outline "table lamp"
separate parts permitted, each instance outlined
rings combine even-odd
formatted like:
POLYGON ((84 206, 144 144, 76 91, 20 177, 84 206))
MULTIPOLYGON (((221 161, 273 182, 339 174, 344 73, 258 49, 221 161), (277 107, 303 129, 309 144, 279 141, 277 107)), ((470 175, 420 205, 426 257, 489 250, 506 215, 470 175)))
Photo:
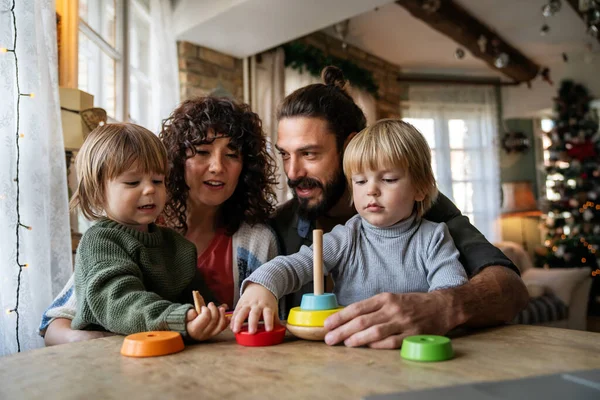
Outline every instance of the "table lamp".
POLYGON ((524 249, 527 250, 527 240, 526 231, 523 222, 523 218, 538 217, 543 214, 538 208, 532 188, 531 182, 527 181, 518 181, 516 182, 508 182, 502 183, 502 206, 501 210, 502 218, 509 218, 514 217, 519 218, 520 228, 521 233, 520 238, 524 249))

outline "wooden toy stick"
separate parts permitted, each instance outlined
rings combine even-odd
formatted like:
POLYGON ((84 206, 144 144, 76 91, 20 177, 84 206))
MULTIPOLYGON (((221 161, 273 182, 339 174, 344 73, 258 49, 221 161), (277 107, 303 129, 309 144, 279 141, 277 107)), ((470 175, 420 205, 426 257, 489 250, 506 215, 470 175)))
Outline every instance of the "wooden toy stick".
POLYGON ((202 296, 200 295, 198 291, 193 291, 194 304, 196 312, 199 314, 201 313, 201 308, 206 305, 204 300, 202 296))
POLYGON ((314 291, 314 295, 323 295, 324 291, 323 266, 322 250, 323 246, 323 231, 319 229, 313 230, 313 273, 314 291))

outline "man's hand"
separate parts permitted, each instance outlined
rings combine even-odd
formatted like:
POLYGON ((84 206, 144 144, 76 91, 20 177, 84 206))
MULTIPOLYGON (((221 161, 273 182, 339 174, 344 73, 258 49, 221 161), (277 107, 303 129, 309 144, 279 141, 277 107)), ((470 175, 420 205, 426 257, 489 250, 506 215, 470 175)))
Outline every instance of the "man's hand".
POLYGON ((413 293, 397 294, 383 293, 353 304, 328 318, 325 322, 325 328, 330 331, 325 338, 326 343, 332 345, 343 341, 345 345, 350 347, 366 345, 373 348, 387 349, 400 347, 404 337, 417 334, 444 334, 458 326, 475 327, 487 327, 509 322, 527 305, 528 299, 527 291, 520 277, 513 271, 502 266, 489 266, 482 270, 462 286, 426 293, 413 293))
POLYGON ((248 332, 252 334, 256 333, 259 320, 262 314, 266 331, 271 331, 275 325, 280 323, 277 311, 278 305, 276 297, 267 289, 260 284, 250 283, 245 289, 243 294, 237 304, 231 320, 231 330, 236 333, 240 331, 245 320, 248 319, 248 332))
POLYGON ((353 347, 367 345, 372 348, 385 349, 395 349, 401 346, 403 338, 411 335, 422 334, 445 334, 450 328, 445 313, 450 305, 444 303, 444 298, 440 291, 436 291, 428 293, 406 293, 402 294, 382 293, 365 300, 352 304, 325 320, 325 327, 328 331, 324 341, 329 345, 334 345, 343 341, 346 346, 353 347))
POLYGON ((212 302, 206 306, 202 306, 199 314, 193 309, 188 310, 186 317, 186 329, 190 337, 198 341, 204 341, 216 335, 224 330, 227 326, 228 322, 225 316, 225 306, 216 307, 212 302))

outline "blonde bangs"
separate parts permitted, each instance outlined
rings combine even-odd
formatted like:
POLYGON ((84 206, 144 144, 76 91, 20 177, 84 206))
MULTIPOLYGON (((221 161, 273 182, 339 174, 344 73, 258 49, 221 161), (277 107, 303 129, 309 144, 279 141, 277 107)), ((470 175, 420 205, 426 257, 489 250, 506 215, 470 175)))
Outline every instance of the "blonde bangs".
POLYGON ((91 220, 99 219, 103 213, 104 191, 104 186, 107 181, 115 178, 129 169, 135 164, 139 172, 146 174, 161 174, 166 175, 168 171, 168 161, 166 149, 158 137, 143 127, 133 124, 108 124, 97 128, 88 135, 76 158, 76 162, 78 186, 70 203, 71 210, 80 207, 85 217, 91 220))
POLYGON ((425 197, 418 207, 418 215, 422 216, 431 206, 437 197, 438 192, 431 165, 431 151, 424 136, 413 126, 399 119, 383 119, 364 129, 353 138, 348 145, 344 154, 343 167, 351 191, 352 187, 351 177, 355 174, 359 174, 368 171, 381 171, 399 168, 407 172, 416 191, 422 193, 425 197))
POLYGON ((409 161, 405 151, 400 144, 396 136, 389 132, 386 125, 378 122, 360 132, 356 137, 352 139, 345 151, 343 163, 344 172, 350 181, 352 174, 358 174, 368 171, 386 170, 396 168, 408 169, 409 165, 409 161))
POLYGON ((158 137, 150 132, 142 132, 132 129, 127 132, 117 137, 115 141, 109 145, 113 154, 107 158, 104 165, 105 173, 105 179, 109 180, 114 179, 129 169, 135 164, 138 172, 146 174, 161 174, 166 175, 168 170, 168 164, 166 150, 158 137))

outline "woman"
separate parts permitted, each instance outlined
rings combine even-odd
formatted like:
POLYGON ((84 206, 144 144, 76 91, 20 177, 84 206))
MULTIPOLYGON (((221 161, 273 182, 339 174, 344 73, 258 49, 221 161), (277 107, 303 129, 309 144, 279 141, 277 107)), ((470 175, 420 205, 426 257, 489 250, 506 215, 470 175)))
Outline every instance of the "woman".
MULTIPOLYGON (((277 241, 272 231, 264 224, 273 210, 275 197, 272 188, 274 181, 274 162, 267 152, 260 119, 248 106, 225 99, 207 97, 184 101, 164 123, 160 136, 169 156, 170 170, 166 181, 169 198, 164 214, 164 224, 179 231, 197 247, 199 271, 218 302, 234 307, 239 297, 239 284, 262 264, 278 254, 277 241)), ((75 313, 75 297, 72 278, 43 316, 39 333, 45 337, 46 346, 83 340, 110 335, 106 332, 71 330, 70 325, 75 313)))

